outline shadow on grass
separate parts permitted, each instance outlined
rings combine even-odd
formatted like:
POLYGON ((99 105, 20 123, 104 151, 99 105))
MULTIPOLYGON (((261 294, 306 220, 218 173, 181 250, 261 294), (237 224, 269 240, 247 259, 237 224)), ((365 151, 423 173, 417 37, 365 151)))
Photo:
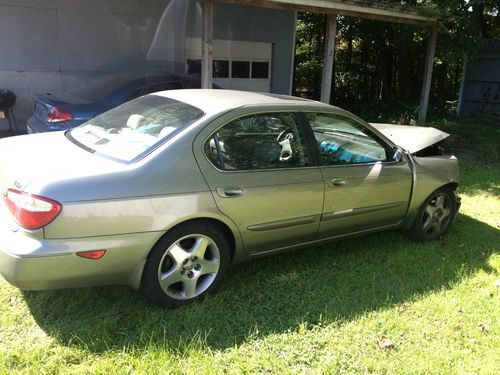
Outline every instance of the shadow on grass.
POLYGON ((451 287, 463 278, 482 270, 489 273, 495 271, 487 265, 488 256, 495 251, 494 244, 500 243, 500 234, 497 229, 460 214, 445 241, 420 244, 409 241, 398 232, 386 232, 293 252, 234 266, 220 292, 202 302, 174 310, 163 310, 152 306, 139 294, 125 287, 93 288, 40 292, 24 292, 25 299, 36 322, 48 334, 58 339, 63 344, 94 352, 120 350, 124 347, 135 349, 146 349, 151 346, 181 353, 196 343, 215 349, 225 349, 256 338, 297 329, 300 324, 311 326, 319 323, 346 322, 370 311, 384 309, 417 299, 425 293, 451 287))

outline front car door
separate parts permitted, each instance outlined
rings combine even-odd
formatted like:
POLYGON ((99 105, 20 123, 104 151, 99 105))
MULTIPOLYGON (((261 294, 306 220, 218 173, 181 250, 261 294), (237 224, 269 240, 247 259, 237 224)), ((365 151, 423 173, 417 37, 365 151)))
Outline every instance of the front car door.
POLYGON ((324 186, 321 171, 314 164, 305 141, 306 137, 297 111, 268 110, 264 112, 250 113, 248 109, 240 110, 217 120, 201 132, 194 144, 195 154, 219 210, 233 220, 239 229, 246 249, 249 253, 259 253, 286 247, 313 240, 317 232, 323 204, 324 186))
POLYGON ((334 113, 304 112, 305 116, 312 129, 320 157, 320 167, 325 183, 325 197, 322 217, 319 232, 319 238, 325 238, 392 226, 400 222, 404 217, 408 207, 412 184, 412 176, 409 162, 404 157, 400 162, 392 159, 393 151, 392 147, 367 126, 349 116, 334 113))

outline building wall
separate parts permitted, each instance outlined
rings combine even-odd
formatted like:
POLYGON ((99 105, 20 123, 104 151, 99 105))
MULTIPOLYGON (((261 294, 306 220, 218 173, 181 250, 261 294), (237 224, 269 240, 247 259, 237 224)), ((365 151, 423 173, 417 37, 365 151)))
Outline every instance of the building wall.
MULTIPOLYGON (((75 91, 87 83, 111 72, 124 71, 163 71, 181 74, 185 72, 184 43, 187 37, 201 37, 201 0, 0 0, 0 88, 12 89, 19 98, 14 109, 19 128, 24 128, 26 120, 32 113, 32 95, 36 93, 67 91, 75 91)), ((293 12, 227 4, 216 2, 214 10, 214 38, 258 42, 268 42, 273 44, 273 57, 271 91, 278 93, 289 93, 292 70, 293 40, 295 16, 293 12)), ((6 120, 0 120, 0 131, 8 126, 6 120)))
POLYGON ((490 40, 484 44, 475 58, 467 63, 465 74, 463 78, 462 86, 457 110, 459 115, 465 115, 480 112, 486 112, 500 114, 500 40, 490 40))

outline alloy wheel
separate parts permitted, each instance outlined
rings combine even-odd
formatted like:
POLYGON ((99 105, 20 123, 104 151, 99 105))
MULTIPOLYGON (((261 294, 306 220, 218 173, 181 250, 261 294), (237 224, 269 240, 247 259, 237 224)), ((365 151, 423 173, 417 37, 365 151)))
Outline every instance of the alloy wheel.
POLYGON ((220 264, 220 252, 215 242, 207 236, 199 234, 194 234, 183 237, 175 242, 167 249, 160 262, 158 270, 158 277, 159 283, 162 289, 169 297, 179 300, 186 300, 194 298, 200 295, 207 290, 214 281, 219 270, 220 264))

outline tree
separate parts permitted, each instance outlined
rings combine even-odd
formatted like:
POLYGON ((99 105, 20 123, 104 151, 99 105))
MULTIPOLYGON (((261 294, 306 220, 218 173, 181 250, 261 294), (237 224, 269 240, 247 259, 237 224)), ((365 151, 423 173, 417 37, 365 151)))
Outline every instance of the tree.
MULTIPOLYGON (((425 27, 376 21, 349 17, 338 17, 335 71, 332 97, 334 102, 353 110, 361 103, 363 108, 369 107, 370 103, 379 107, 381 99, 387 104, 394 100, 408 104, 398 106, 411 114, 417 107, 421 89, 428 31, 425 27)), ((484 38, 500 38, 500 26, 498 16, 499 7, 498 1, 488 0, 404 0, 394 2, 400 5, 418 6, 422 11, 440 15, 440 22, 431 95, 435 111, 445 111, 449 102, 457 99, 464 62, 468 58, 473 57, 484 38)), ((324 51, 325 27, 325 16, 321 14, 299 13, 297 22, 296 57, 294 93, 319 100, 324 51)))

